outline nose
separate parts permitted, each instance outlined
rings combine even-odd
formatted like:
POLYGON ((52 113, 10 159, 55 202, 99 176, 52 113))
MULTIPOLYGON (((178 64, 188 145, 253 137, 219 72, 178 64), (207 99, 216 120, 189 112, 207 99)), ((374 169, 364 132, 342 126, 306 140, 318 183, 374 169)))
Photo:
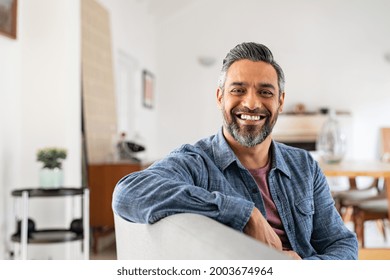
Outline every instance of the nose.
POLYGON ((243 102, 242 100, 243 106, 244 106, 251 110, 254 110, 261 107, 261 102, 256 90, 249 90, 243 97, 243 102))

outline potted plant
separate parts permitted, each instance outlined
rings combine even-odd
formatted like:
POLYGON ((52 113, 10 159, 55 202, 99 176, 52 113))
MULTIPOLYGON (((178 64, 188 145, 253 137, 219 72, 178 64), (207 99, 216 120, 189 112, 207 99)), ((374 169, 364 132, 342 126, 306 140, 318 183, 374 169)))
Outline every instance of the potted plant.
POLYGON ((37 155, 37 161, 42 162, 43 166, 40 172, 39 180, 40 182, 40 187, 47 188, 57 188, 62 186, 63 182, 63 178, 62 161, 67 158, 67 153, 66 149, 54 147, 47 147, 38 150, 37 155))

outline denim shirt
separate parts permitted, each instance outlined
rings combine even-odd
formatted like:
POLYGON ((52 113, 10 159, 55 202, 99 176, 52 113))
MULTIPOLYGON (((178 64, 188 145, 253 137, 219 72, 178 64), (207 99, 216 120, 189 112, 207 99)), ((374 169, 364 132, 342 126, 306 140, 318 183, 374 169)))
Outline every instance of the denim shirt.
MULTIPOLYGON (((253 207, 257 207, 266 218, 266 212, 258 186, 250 173, 240 162, 226 141, 221 129, 218 134, 202 140, 193 145, 186 144, 172 152, 168 156, 142 171, 130 174, 120 180, 114 190, 112 207, 115 213, 128 221, 140 223, 153 223, 169 215, 186 212, 205 215, 237 230, 242 231, 250 217, 253 207)), ((358 245, 355 234, 346 228, 334 205, 326 179, 317 163, 307 151, 295 148, 273 141, 271 146, 272 164, 268 177, 269 188, 292 248, 296 252, 304 259, 357 259, 358 245)))

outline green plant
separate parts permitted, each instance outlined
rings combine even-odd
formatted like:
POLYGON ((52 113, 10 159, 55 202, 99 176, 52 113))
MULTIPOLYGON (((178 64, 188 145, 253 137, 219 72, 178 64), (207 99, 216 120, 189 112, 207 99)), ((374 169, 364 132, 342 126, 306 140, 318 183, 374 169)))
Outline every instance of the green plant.
POLYGON ((49 147, 50 148, 45 148, 38 150, 37 155, 37 161, 43 162, 44 166, 42 167, 52 169, 57 168, 61 168, 62 162, 62 160, 66 159, 67 153, 66 149, 61 148, 49 147))

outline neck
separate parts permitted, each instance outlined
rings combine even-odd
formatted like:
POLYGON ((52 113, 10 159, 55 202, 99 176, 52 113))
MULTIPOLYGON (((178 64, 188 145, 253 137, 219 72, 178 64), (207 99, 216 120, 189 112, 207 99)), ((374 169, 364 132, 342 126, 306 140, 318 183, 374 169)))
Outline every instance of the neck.
POLYGON ((270 148, 272 140, 270 135, 261 143, 253 147, 247 147, 243 146, 234 139, 229 133, 224 130, 224 134, 225 138, 235 154, 240 161, 244 166, 245 168, 250 169, 257 169, 266 166, 270 157, 270 148))

